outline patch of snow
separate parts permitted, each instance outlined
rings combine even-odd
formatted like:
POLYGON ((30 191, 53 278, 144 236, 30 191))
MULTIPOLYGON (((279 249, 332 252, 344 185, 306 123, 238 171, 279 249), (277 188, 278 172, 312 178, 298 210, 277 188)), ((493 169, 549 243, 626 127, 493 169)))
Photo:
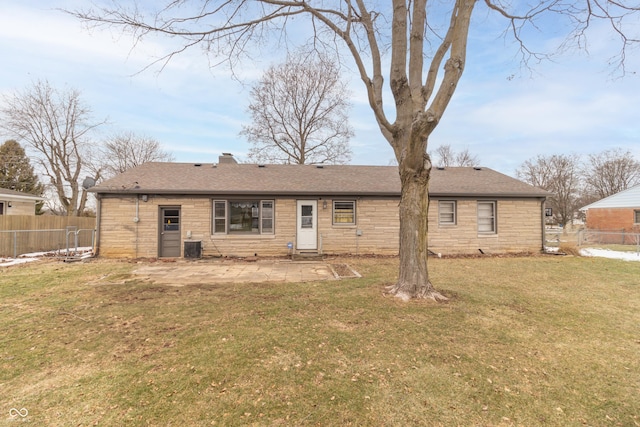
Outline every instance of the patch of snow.
POLYGON ((587 248, 579 250, 582 256, 593 257, 602 257, 614 259, 618 259, 628 261, 640 261, 640 255, 636 252, 628 252, 614 251, 606 249, 587 248))
POLYGON ((9 258, 0 258, 0 267, 7 267, 26 263, 36 261, 39 259, 37 258, 15 258, 17 259, 9 258))
MULTIPOLYGON (((0 258, 0 267, 8 267, 40 260, 44 258, 61 257, 66 256, 66 249, 59 251, 37 252, 26 254, 22 254, 15 258, 0 258)), ((69 252, 76 255, 83 259, 88 258, 92 256, 92 247, 81 247, 69 252)))

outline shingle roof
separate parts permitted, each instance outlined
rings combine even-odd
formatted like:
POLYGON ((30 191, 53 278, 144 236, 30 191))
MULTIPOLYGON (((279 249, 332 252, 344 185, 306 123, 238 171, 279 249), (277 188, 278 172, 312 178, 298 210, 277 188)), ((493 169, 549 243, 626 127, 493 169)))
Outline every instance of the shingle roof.
MULTIPOLYGON (((400 196, 400 183, 397 166, 386 166, 329 165, 320 167, 313 165, 283 165, 221 164, 166 163, 150 162, 129 170, 90 189, 95 193, 172 194, 261 195, 357 195, 400 196)), ((453 167, 442 170, 433 168, 430 189, 431 196, 493 196, 516 197, 546 197, 547 192, 495 171, 488 168, 453 167)))

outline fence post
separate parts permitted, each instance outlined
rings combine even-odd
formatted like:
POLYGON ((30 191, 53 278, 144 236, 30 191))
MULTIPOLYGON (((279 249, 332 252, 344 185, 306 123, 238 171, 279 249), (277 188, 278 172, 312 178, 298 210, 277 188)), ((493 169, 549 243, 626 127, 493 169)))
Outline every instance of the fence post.
POLYGON ((14 251, 14 259, 17 258, 17 231, 13 231, 13 235, 14 251))

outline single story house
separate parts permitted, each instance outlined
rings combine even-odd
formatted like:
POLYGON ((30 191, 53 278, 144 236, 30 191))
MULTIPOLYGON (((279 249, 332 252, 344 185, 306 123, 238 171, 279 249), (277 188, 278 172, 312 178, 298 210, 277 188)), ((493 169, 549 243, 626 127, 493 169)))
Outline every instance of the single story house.
MULTIPOLYGON (((89 189, 97 195, 97 222, 96 253, 101 256, 114 257, 275 256, 307 252, 325 254, 397 254, 399 249, 399 220, 400 180, 396 166, 316 165, 276 165, 238 164, 231 154, 223 154, 218 164, 188 163, 145 163, 89 189)), ((430 185, 429 244, 432 251, 444 254, 534 252, 542 250, 544 243, 544 201, 549 193, 487 168, 453 167, 434 168, 430 185)))
POLYGON ((0 188, 0 215, 36 215, 36 203, 46 200, 42 197, 7 189, 0 188))
POLYGON ((615 231, 640 231, 640 184, 633 187, 610 196, 588 205, 579 210, 586 212, 586 228, 592 230, 615 231))

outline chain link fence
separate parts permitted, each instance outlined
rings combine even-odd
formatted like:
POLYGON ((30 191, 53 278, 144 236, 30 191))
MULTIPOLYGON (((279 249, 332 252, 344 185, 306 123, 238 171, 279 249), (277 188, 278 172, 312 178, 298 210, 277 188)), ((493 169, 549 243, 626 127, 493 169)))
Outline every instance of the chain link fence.
POLYGON ((599 247, 607 249, 627 251, 635 251, 640 254, 640 232, 633 232, 622 230, 615 231, 597 230, 592 230, 584 229, 577 232, 577 245, 580 247, 599 247))
POLYGON ((8 230, 0 231, 0 257, 11 257, 16 258, 20 255, 25 254, 41 252, 54 252, 68 255, 82 247, 93 247, 95 239, 95 229, 80 229, 74 226, 70 226, 63 229, 14 230, 8 230))
POLYGON ((562 229, 547 229, 545 232, 545 246, 548 248, 557 248, 564 243, 572 244, 580 248, 597 248, 628 252, 635 252, 640 253, 640 232, 621 230, 597 230, 581 229, 574 231, 566 231, 562 229))

